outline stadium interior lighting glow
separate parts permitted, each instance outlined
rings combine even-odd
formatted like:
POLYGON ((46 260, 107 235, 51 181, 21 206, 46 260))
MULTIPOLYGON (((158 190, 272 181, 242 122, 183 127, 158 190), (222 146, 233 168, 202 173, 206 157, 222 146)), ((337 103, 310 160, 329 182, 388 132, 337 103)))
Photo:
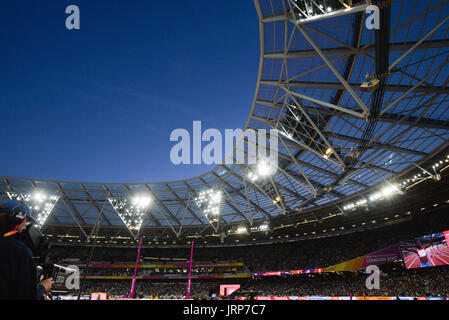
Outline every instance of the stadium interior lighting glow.
POLYGON ((7 192, 9 198, 12 200, 24 201, 31 208, 37 224, 40 228, 44 225, 59 199, 59 194, 48 195, 42 191, 36 191, 32 193, 23 193, 7 192))
POLYGON ((276 204, 280 202, 281 202, 282 198, 281 196, 276 196, 274 200, 273 201, 274 204, 276 204))
POLYGON ((213 222, 217 222, 220 214, 220 210, 222 197, 222 192, 219 190, 210 189, 206 190, 200 192, 194 199, 195 202, 200 209, 208 220, 213 222))
POLYGON ((257 171, 259 175, 264 176, 268 176, 270 173, 270 168, 268 164, 264 161, 262 161, 258 164, 257 169, 257 171))
POLYGON ((242 234, 247 233, 247 228, 243 226, 239 226, 241 227, 238 227, 236 231, 238 234, 242 234))
POLYGON ((248 177, 250 180, 251 181, 253 182, 257 180, 258 178, 257 174, 253 173, 254 172, 249 172, 248 177))
MULTIPOLYGON (((397 186, 389 184, 381 189, 379 192, 376 192, 372 194, 368 198, 370 202, 374 202, 381 199, 388 198, 394 195, 403 193, 402 192, 397 186)), ((343 208, 345 211, 354 209, 354 208, 366 206, 369 202, 365 199, 358 200, 359 201, 345 205, 343 208)))
POLYGON ((325 152, 324 158, 328 159, 332 154, 333 152, 331 148, 328 148, 325 152))
POLYGON ((146 195, 139 195, 131 198, 132 199, 122 198, 108 198, 108 200, 129 230, 132 231, 134 230, 139 231, 143 223, 143 218, 145 213, 151 202, 151 198, 146 195))
POLYGON ((328 18, 332 16, 337 15, 347 14, 354 11, 360 11, 365 9, 370 4, 370 0, 290 0, 292 8, 297 15, 299 21, 303 22, 308 20, 312 20, 324 18, 328 18))
POLYGON ((397 186, 393 185, 386 185, 381 191, 382 195, 385 197, 389 197, 395 194, 401 193, 397 186))
POLYGON ((261 160, 255 165, 255 169, 254 171, 250 171, 247 176, 250 181, 254 182, 262 178, 264 178, 273 175, 276 171, 276 166, 269 161, 267 160, 261 160))
POLYGON ((143 209, 147 208, 150 204, 151 202, 151 198, 147 196, 134 196, 132 200, 133 205, 137 207, 138 208, 143 209))
POLYGON ((266 224, 263 224, 259 226, 259 231, 267 231, 269 228, 270 227, 266 224))
MULTIPOLYGON (((369 202, 374 202, 385 198, 389 198, 393 196, 398 194, 402 194, 404 189, 411 184, 416 183, 414 182, 431 178, 438 182, 441 178, 439 172, 445 168, 445 164, 449 162, 449 155, 447 155, 445 159, 437 161, 433 164, 432 168, 435 173, 434 175, 423 169, 422 168, 422 172, 414 174, 413 176, 403 180, 399 185, 389 184, 385 186, 379 191, 371 194, 368 198, 369 202)), ((366 199, 363 199, 354 203, 350 203, 343 206, 343 210, 346 211, 351 210, 357 207, 361 207, 367 205, 366 199)))

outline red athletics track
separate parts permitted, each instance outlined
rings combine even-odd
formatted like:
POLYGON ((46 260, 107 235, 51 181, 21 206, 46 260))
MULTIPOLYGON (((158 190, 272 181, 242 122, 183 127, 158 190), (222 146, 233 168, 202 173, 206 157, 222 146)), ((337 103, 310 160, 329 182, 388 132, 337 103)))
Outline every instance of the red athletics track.
MULTIPOLYGON (((446 248, 440 245, 435 245, 437 246, 432 246, 426 249, 427 257, 430 262, 431 266, 449 265, 449 248, 446 248)), ((421 268, 421 264, 419 258, 419 256, 415 253, 408 253, 404 255, 404 261, 407 269, 414 268, 421 268)))

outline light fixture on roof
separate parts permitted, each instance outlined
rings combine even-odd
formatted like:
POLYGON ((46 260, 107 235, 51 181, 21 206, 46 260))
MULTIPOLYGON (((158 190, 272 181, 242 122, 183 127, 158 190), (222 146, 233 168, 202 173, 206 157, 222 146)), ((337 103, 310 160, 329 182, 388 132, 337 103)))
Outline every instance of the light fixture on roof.
POLYGON ((371 0, 290 0, 291 6, 293 11, 297 17, 297 23, 302 24, 314 21, 326 19, 338 16, 345 15, 366 10, 371 3, 371 0))
POLYGON ((387 184, 389 185, 384 186, 381 191, 382 196, 389 198, 390 197, 394 195, 402 193, 399 188, 395 185, 391 184, 387 184))
POLYGON ((250 181, 254 182, 260 179, 266 178, 274 174, 277 170, 277 166, 275 165, 270 161, 266 159, 260 159, 252 170, 248 172, 247 176, 250 181))
POLYGON ((149 206, 151 202, 151 198, 148 196, 136 196, 132 198, 132 204, 137 208, 141 209, 145 209, 149 206))
MULTIPOLYGON (((384 186, 381 190, 373 193, 368 197, 369 202, 375 202, 382 199, 389 198, 395 195, 402 194, 403 194, 403 191, 398 186, 394 184, 388 183, 388 184, 384 186)), ((346 204, 343 208, 344 211, 348 211, 357 208, 363 207, 367 208, 368 203, 367 199, 364 198, 360 200, 353 203, 346 204)))
POLYGON ((143 218, 147 210, 151 203, 151 196, 142 194, 140 195, 136 195, 130 198, 113 198, 111 197, 107 199, 124 223, 131 233, 136 236, 139 232, 143 223, 143 218))
POLYGON ((278 195, 273 199, 273 203, 276 204, 277 204, 283 200, 283 197, 278 195))
POLYGON ((276 170, 276 168, 270 161, 266 160, 260 160, 257 164, 257 174, 262 177, 265 177, 270 176, 274 174, 276 170))
POLYGON ((215 229, 218 229, 219 217, 221 213, 221 207, 222 199, 223 195, 221 189, 216 189, 210 188, 212 189, 200 191, 194 199, 195 203, 215 229))
POLYGON ((32 209, 33 215, 36 220, 36 227, 42 227, 45 223, 53 210, 56 204, 59 199, 59 194, 57 193, 49 195, 45 192, 41 190, 38 190, 32 193, 23 193, 7 192, 8 197, 12 200, 15 200, 24 202, 32 209))
POLYGON ((248 232, 246 227, 244 226, 239 226, 236 231, 238 234, 243 234, 248 232))
POLYGON ((252 182, 256 181, 258 178, 257 174, 252 172, 249 172, 248 175, 248 179, 252 182))

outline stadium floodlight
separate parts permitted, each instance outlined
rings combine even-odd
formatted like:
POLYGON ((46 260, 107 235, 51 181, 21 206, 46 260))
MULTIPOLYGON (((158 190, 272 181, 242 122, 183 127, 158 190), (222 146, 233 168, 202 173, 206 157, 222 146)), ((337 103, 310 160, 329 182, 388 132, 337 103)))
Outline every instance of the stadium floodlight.
POLYGON ((327 148, 327 150, 326 150, 324 155, 322 156, 326 159, 329 159, 330 157, 333 153, 333 152, 332 148, 327 148))
POLYGON ((390 184, 388 184, 388 185, 382 188, 381 193, 382 196, 387 198, 392 196, 396 194, 400 194, 401 192, 397 186, 390 184))
POLYGON ((249 172, 248 175, 249 180, 253 182, 257 180, 258 178, 257 174, 252 172, 249 172))
POLYGON ((261 224, 259 227, 259 231, 268 231, 269 229, 269 228, 268 224, 261 224))
POLYGON ((291 6, 297 17, 297 23, 300 24, 326 19, 357 12, 364 11, 371 5, 371 0, 290 0, 291 6))
MULTIPOLYGON (((388 184, 384 186, 381 190, 371 194, 368 199, 369 199, 369 202, 375 202, 375 201, 391 197, 398 194, 403 194, 403 191, 396 185, 388 183, 388 184)), ((362 199, 358 201, 357 202, 348 204, 344 206, 343 205, 343 210, 346 211, 351 210, 358 207, 365 207, 368 203, 367 199, 362 199)))
POLYGON ((274 196, 276 197, 272 200, 274 204, 277 204, 283 200, 283 197, 278 195, 276 196, 274 196))
POLYGON ((132 198, 132 202, 133 204, 136 208, 145 209, 149 206, 151 202, 151 198, 147 196, 136 196, 132 198))
POLYGON ((32 193, 7 192, 8 197, 12 200, 22 201, 26 203, 31 209, 36 220, 36 227, 42 227, 45 223, 53 210, 56 204, 59 199, 59 194, 55 194, 49 195, 42 190, 38 190, 32 193))
POLYGON ((135 231, 139 232, 143 223, 143 218, 151 202, 151 198, 147 195, 140 195, 129 198, 108 198, 108 200, 112 206, 124 223, 129 230, 134 234, 134 230, 135 231))
POLYGON ((239 226, 236 231, 238 234, 243 234, 248 232, 246 227, 244 226, 239 226))
POLYGON ((221 190, 209 189, 210 190, 205 190, 198 193, 198 195, 193 199, 198 207, 203 213, 210 223, 218 223, 219 219, 221 204, 223 195, 221 190))
POLYGON ((376 193, 372 193, 374 194, 370 195, 369 199, 372 203, 373 202, 382 198, 382 193, 378 192, 376 193))
POLYGON ((247 176, 250 181, 254 182, 260 179, 268 177, 272 175, 276 172, 277 168, 273 163, 268 160, 262 159, 264 160, 259 160, 255 166, 254 170, 248 172, 247 176))
POLYGON ((266 160, 262 160, 258 162, 257 167, 257 172, 259 176, 264 177, 269 176, 274 174, 276 170, 276 167, 270 162, 266 160))
MULTIPOLYGON (((379 191, 374 193, 369 196, 369 200, 370 202, 374 202, 378 200, 391 197, 394 195, 404 193, 397 186, 392 184, 389 184, 385 186, 379 191)), ((365 200, 362 204, 366 204, 365 200)), ((358 202, 357 205, 361 205, 358 202)))

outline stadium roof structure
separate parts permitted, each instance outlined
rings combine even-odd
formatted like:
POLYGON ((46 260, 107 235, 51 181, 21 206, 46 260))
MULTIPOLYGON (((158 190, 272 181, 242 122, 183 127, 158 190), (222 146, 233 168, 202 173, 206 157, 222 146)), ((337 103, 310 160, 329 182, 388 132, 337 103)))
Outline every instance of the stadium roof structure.
POLYGON ((277 129, 279 133, 279 163, 275 174, 263 180, 253 180, 248 177, 249 165, 219 165, 215 169, 200 176, 185 180, 160 183, 89 183, 40 180, 0 176, 0 198, 31 194, 36 191, 53 196, 42 230, 48 233, 71 233, 89 237, 98 225, 110 235, 154 236, 163 234, 184 237, 205 233, 223 234, 225 230, 243 224, 254 227, 277 217, 311 215, 320 220, 319 214, 342 213, 345 201, 354 196, 363 196, 385 184, 398 182, 448 146, 449 124, 448 84, 449 80, 449 5, 447 0, 401 0, 391 1, 333 0, 254 0, 259 19, 260 35, 260 65, 255 96, 245 128, 262 129, 277 129), (218 214, 212 218, 204 213, 204 193, 207 189, 219 194, 218 214), (152 204, 139 211, 137 224, 127 213, 136 209, 127 198, 148 195, 152 204), (365 10, 371 3, 380 5, 380 29, 369 30, 365 22, 370 15, 365 10), (373 88, 362 88, 363 83, 373 84, 373 88))

